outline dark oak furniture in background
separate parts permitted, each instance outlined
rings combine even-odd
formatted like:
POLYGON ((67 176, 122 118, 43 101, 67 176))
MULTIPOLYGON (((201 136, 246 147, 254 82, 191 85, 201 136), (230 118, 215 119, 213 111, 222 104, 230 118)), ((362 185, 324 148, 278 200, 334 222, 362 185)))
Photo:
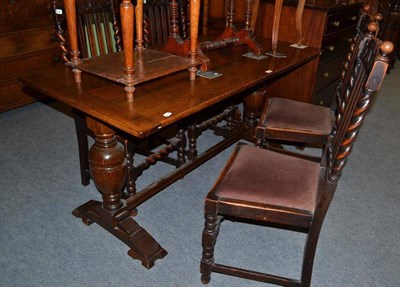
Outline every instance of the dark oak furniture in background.
MULTIPOLYGON (((269 97, 287 97, 297 101, 312 102, 312 94, 314 87, 315 75, 317 67, 318 61, 310 61, 302 71, 297 70, 277 79, 272 83, 268 84, 267 90, 263 87, 259 90, 254 92, 246 98, 244 104, 251 108, 244 110, 244 116, 249 123, 255 124, 260 114, 261 108, 265 94, 269 97), (290 85, 287 83, 296 83, 290 85), (307 83, 305 86, 301 83, 307 83), (296 85, 296 89, 292 88, 296 85)), ((237 1, 225 0, 223 1, 206 1, 204 5, 204 9, 206 17, 204 17, 204 23, 207 23, 207 32, 210 34, 219 34, 225 30, 227 25, 230 26, 233 18, 236 30, 238 31, 243 28, 249 23, 252 31, 256 31, 262 17, 262 6, 259 0, 252 1, 252 14, 251 21, 246 20, 249 9, 249 1, 237 1), (234 18, 230 16, 234 10, 234 18)), ((275 68, 275 63, 279 63, 279 58, 275 61, 272 61, 270 65, 266 68, 266 72, 272 72, 275 68)), ((269 30, 269 34, 267 38, 271 39, 273 26, 270 25, 264 29, 269 30)), ((271 15, 271 24, 273 20, 274 10, 272 6, 271 15)), ((295 29, 296 37, 300 29, 295 29)), ((297 38, 293 43, 298 43, 297 38)), ((293 48, 293 53, 298 49, 293 48)))
MULTIPOLYGON (((330 106, 332 102, 332 95, 341 71, 346 52, 352 38, 355 35, 358 16, 363 2, 337 1, 318 0, 316 1, 306 1, 305 8, 303 14, 303 37, 302 44, 316 48, 320 48, 322 52, 316 73, 314 74, 315 84, 312 99, 307 99, 312 103, 326 106, 330 106)), ((295 20, 297 1, 285 0, 282 10, 279 37, 280 41, 292 43, 296 43, 297 37, 296 38, 295 20)), ((269 0, 261 0, 260 8, 255 33, 261 37, 271 38, 271 31, 274 2, 269 0)), ((274 88, 272 97, 278 94, 274 88)))
MULTIPOLYGON (((186 163, 150 185, 126 198, 121 191, 126 182, 128 170, 128 166, 132 167, 133 162, 127 158, 123 145, 117 141, 116 134, 124 133, 132 136, 132 141, 140 142, 152 135, 160 132, 172 125, 183 122, 188 122, 216 106, 229 106, 259 86, 295 71, 307 69, 309 63, 317 60, 319 50, 310 48, 299 51, 283 43, 279 45, 288 56, 284 59, 270 58, 258 61, 241 56, 248 50, 244 45, 211 51, 207 54, 213 63, 215 71, 222 73, 221 77, 213 79, 198 78, 194 81, 187 80, 187 71, 183 71, 136 86, 135 102, 127 102, 124 90, 117 84, 86 73, 82 73, 82 83, 75 83, 74 76, 69 67, 62 65, 33 70, 21 76, 22 83, 50 97, 58 100, 87 115, 88 126, 95 136, 95 142, 90 151, 90 167, 93 180, 102 195, 102 202, 92 200, 77 208, 73 213, 88 224, 96 222, 130 247, 129 256, 139 260, 148 268, 152 267, 157 259, 165 256, 166 252, 148 232, 137 224, 131 214, 138 206, 192 170, 244 136, 251 128, 241 123, 235 116, 229 124, 230 130, 222 142, 197 155, 195 142, 189 142, 185 145, 181 145, 178 151, 186 163), (271 66, 275 67, 271 73, 264 72, 271 66)), ((130 173, 142 172, 163 155, 159 153, 156 157, 145 159, 144 163, 136 163, 130 173)), ((261 41, 263 49, 271 49, 270 41, 261 41)), ((190 126, 186 123, 182 126, 190 126)))
POLYGON ((384 41, 378 54, 380 40, 369 33, 361 52, 354 65, 345 72, 350 79, 341 91, 343 104, 337 114, 334 128, 331 133, 329 142, 324 153, 324 159, 320 162, 239 143, 206 198, 204 214, 205 218, 205 225, 202 239, 203 253, 200 267, 202 275, 201 279, 203 283, 209 283, 211 273, 215 272, 284 286, 310 287, 314 258, 318 240, 323 221, 335 192, 340 177, 374 94, 379 90, 388 66, 388 55, 393 49, 393 43, 384 41), (221 223, 225 218, 246 223, 259 224, 261 228, 271 227, 307 233, 300 280, 220 264, 215 263, 214 250, 221 223))
POLYGON ((28 67, 33 69, 48 65, 52 63, 56 53, 57 45, 55 39, 53 38, 54 30, 52 22, 47 10, 48 0, 24 1, 5 0, 1 2, 0 15, 0 113, 35 101, 35 98, 23 92, 21 84, 17 80, 18 75, 28 67))

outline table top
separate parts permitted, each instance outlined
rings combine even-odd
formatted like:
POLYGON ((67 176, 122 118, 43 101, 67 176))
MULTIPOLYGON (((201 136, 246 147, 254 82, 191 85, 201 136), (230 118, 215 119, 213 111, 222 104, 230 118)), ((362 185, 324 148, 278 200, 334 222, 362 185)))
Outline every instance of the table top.
MULTIPOLYGON (((26 85, 50 97, 60 101, 101 121, 139 138, 144 138, 167 126, 205 109, 234 95, 270 80, 284 73, 301 66, 319 56, 319 50, 314 48, 297 49, 291 47, 286 43, 279 43, 278 51, 286 54, 288 58, 275 58, 271 57, 261 60, 253 59, 241 56, 249 50, 246 46, 235 46, 208 52, 206 54, 213 64, 213 71, 222 73, 222 76, 211 79, 202 78, 197 76, 195 81, 189 81, 189 71, 181 71, 156 80, 136 85, 135 98, 133 102, 127 102, 124 86, 83 72, 81 83, 75 83, 72 68, 62 64, 58 64, 27 72, 20 76, 20 80, 26 85)), ((271 41, 266 39, 259 40, 265 51, 270 49, 271 41)))

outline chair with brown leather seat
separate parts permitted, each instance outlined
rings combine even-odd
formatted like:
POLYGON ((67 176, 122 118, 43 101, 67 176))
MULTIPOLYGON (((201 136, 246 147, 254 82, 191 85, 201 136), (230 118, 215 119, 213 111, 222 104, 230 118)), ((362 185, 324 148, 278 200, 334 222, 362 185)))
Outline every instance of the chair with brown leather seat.
MULTIPOLYGON (((258 126, 255 132, 256 141, 259 146, 266 144, 271 140, 284 141, 305 144, 322 145, 326 144, 329 135, 333 127, 335 112, 327 107, 319 106, 308 103, 282 98, 268 98, 265 102, 258 126)), ((365 5, 363 10, 360 16, 357 27, 357 35, 353 38, 349 51, 345 60, 344 68, 335 93, 335 97, 338 102, 336 106, 340 107, 341 97, 343 94, 342 87, 346 86, 350 78, 346 70, 351 69, 359 52, 363 37, 367 33, 376 34, 378 27, 377 22, 367 28, 371 18, 368 5, 365 5)))
POLYGON ((324 154, 325 160, 317 162, 245 144, 238 144, 205 200, 205 225, 202 238, 203 251, 201 263, 202 283, 208 283, 213 272, 285 286, 310 286, 314 258, 319 235, 324 218, 336 190, 338 182, 373 96, 379 90, 388 66, 388 55, 393 49, 393 43, 383 42, 378 53, 380 41, 369 33, 364 37, 365 43, 354 64, 345 74, 351 77, 342 91, 343 104, 338 111, 334 127, 330 135, 324 154), (272 227, 307 233, 300 280, 233 267, 216 263, 217 256, 213 255, 221 222, 225 219, 232 219, 246 223, 258 223, 261 228, 272 227))

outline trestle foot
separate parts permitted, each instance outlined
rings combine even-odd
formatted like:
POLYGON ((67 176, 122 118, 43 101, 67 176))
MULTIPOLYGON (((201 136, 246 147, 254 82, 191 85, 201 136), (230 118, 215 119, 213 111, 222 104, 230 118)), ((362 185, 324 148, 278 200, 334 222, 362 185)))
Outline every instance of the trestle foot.
POLYGON ((92 224, 93 222, 94 224, 94 221, 88 218, 83 216, 76 208, 72 213, 75 217, 80 218, 81 218, 82 222, 86 225, 88 226, 92 224))
POLYGON ((201 282, 204 284, 208 284, 210 281, 211 277, 210 276, 202 275, 201 278, 201 282))
POLYGON ((73 210, 73 215, 82 219, 85 224, 88 222, 92 223, 95 222, 118 238, 131 248, 128 253, 132 258, 140 260, 143 266, 149 269, 154 266, 155 261, 164 257, 167 255, 167 251, 161 247, 155 239, 132 218, 131 214, 128 210, 125 205, 116 210, 108 210, 104 208, 102 202, 91 200, 73 210))

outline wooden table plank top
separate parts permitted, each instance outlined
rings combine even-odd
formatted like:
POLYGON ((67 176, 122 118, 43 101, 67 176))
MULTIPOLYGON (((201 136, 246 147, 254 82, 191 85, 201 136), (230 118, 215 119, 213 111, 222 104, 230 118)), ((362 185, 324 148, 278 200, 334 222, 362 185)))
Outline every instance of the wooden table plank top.
MULTIPOLYGON (((81 83, 75 83, 71 68, 64 65, 55 65, 32 71, 20 76, 21 81, 28 86, 102 121, 137 137, 144 138, 162 128, 196 113, 214 104, 260 84, 299 67, 317 58, 320 50, 314 48, 298 49, 290 47, 288 43, 279 43, 279 51, 286 54, 288 58, 275 58, 269 57, 262 60, 257 60, 241 56, 248 51, 246 46, 235 46, 206 53, 213 63, 213 70, 224 75, 213 79, 197 77, 195 81, 190 81, 188 71, 183 71, 166 76, 159 79, 136 85, 135 98, 134 102, 127 102, 124 86, 83 72, 81 83)), ((260 41, 266 51, 270 50, 270 40, 265 39, 260 41)))

